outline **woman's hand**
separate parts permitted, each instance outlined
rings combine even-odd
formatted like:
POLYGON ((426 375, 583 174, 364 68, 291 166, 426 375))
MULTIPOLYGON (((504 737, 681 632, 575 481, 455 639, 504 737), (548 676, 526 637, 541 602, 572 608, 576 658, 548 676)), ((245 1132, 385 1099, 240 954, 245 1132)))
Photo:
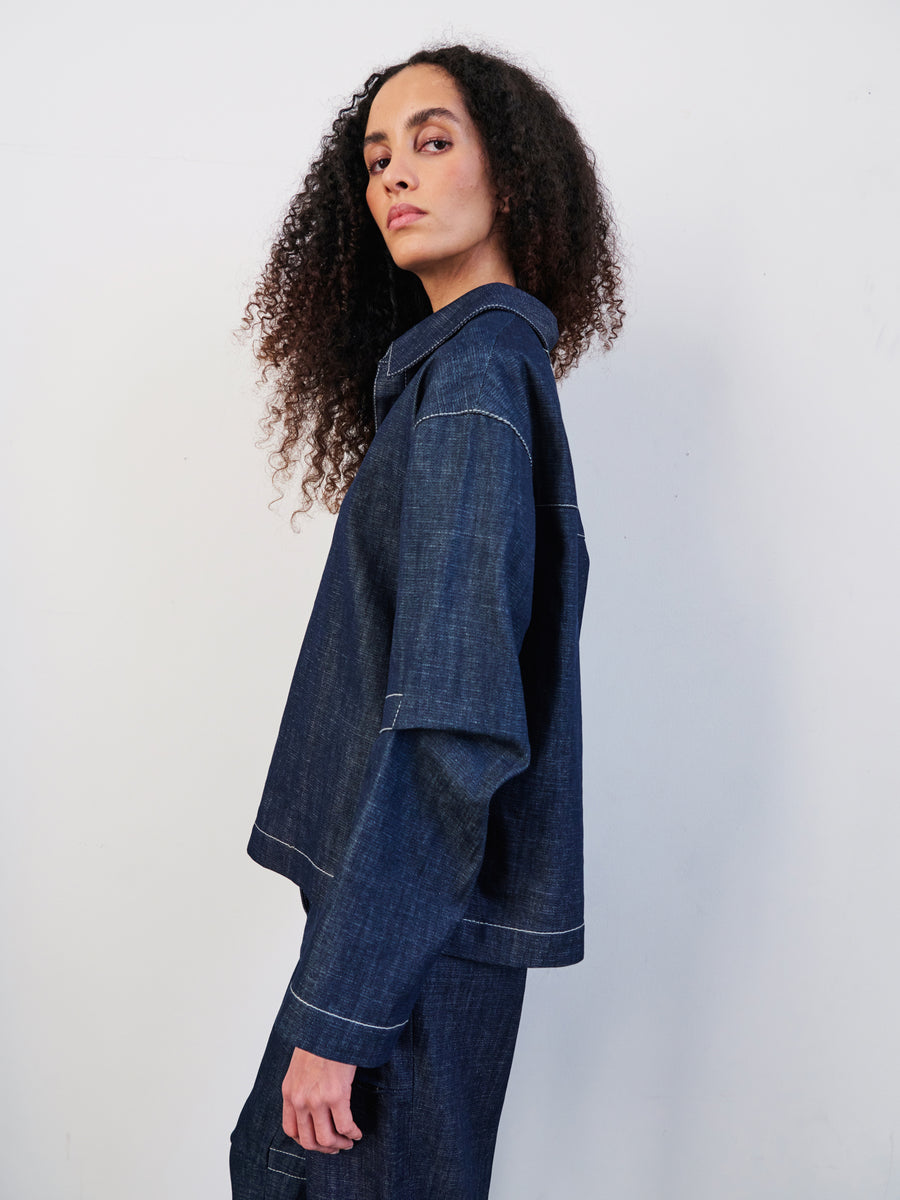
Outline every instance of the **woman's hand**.
POLYGON ((350 1105, 350 1094, 356 1066, 326 1059, 296 1047, 282 1085, 283 1107, 283 1130, 306 1150, 335 1154, 342 1149, 349 1149, 363 1135, 353 1120, 350 1105))

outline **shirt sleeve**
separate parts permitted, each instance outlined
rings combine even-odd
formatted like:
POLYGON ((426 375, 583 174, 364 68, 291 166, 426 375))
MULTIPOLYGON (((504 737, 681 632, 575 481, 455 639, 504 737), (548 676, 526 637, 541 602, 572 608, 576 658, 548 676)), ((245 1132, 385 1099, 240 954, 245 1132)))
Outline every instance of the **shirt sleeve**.
POLYGON ((346 854, 325 897, 312 907, 290 993, 285 1031, 294 1044, 328 1058, 370 1066, 385 1061, 409 1016, 427 970, 464 915, 482 863, 491 797, 504 782, 528 767, 529 745, 519 654, 531 616, 534 563, 534 501, 530 454, 525 435, 514 423, 486 409, 483 405, 447 405, 448 411, 421 411, 415 424, 401 504, 398 586, 386 696, 380 729, 372 745, 363 780, 355 827, 349 832, 346 854))

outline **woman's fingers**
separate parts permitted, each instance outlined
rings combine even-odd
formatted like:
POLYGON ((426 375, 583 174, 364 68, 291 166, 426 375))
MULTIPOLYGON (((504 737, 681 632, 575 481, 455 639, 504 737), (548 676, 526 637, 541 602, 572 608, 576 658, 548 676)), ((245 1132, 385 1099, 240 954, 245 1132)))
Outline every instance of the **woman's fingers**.
POLYGON ((283 1115, 282 1126, 285 1133, 289 1137, 295 1140, 300 1141, 297 1117, 293 1105, 287 1097, 283 1095, 283 1115))
POLYGON ((343 1097, 332 1105, 331 1113, 334 1127, 338 1133, 353 1141, 359 1140, 362 1136, 361 1131, 354 1121, 348 1099, 343 1097))
POLYGON ((305 1150, 331 1154, 339 1154, 339 1148, 329 1148, 318 1143, 314 1122, 311 1114, 307 1111, 298 1122, 300 1134, 298 1140, 305 1150))
POLYGON ((282 1085, 283 1107, 283 1127, 287 1135, 297 1140, 304 1149, 329 1153, 351 1148, 362 1135, 352 1116, 350 1105, 350 1092, 356 1066, 324 1059, 296 1047, 282 1085))
POLYGON ((330 1121, 321 1116, 317 1122, 311 1110, 305 1109, 296 1110, 285 1101, 283 1113, 283 1128, 286 1134, 295 1140, 306 1150, 334 1154, 339 1153, 341 1148, 348 1148, 354 1144, 349 1139, 340 1137, 333 1128, 329 1131, 330 1121))
POLYGON ((350 1138, 339 1133, 336 1128, 329 1108, 323 1106, 312 1110, 312 1116, 317 1144, 315 1148, 329 1152, 336 1153, 343 1149, 351 1149, 354 1143, 350 1138))

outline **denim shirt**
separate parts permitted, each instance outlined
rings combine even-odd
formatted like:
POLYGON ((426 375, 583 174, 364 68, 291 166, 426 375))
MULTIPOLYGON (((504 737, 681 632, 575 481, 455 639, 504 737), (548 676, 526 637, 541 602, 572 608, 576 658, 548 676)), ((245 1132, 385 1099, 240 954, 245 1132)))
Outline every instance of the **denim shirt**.
POLYGON ((326 565, 299 655, 249 847, 253 859, 297 882, 310 906, 298 964, 291 981, 287 1035, 296 1045, 330 1059, 370 1066, 385 1062, 411 1011, 425 973, 439 953, 512 966, 563 966, 583 958, 582 750, 579 642, 589 560, 577 502, 571 459, 549 355, 558 335, 555 318, 537 298, 507 284, 491 283, 468 292, 395 339, 379 365, 374 390, 375 435, 340 508, 326 565))

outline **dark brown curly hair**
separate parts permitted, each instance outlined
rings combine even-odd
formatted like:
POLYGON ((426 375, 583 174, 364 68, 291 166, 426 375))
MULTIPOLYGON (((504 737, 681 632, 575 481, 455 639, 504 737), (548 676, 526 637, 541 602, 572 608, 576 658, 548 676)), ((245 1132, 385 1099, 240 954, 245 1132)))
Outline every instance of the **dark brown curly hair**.
POLYGON ((556 316, 560 337, 551 357, 558 380, 572 369, 595 336, 608 351, 624 320, 614 218, 592 155, 557 99, 525 70, 495 54, 456 45, 421 50, 404 62, 374 73, 337 116, 288 211, 242 318, 243 335, 255 329, 254 353, 262 365, 261 383, 274 373, 275 393, 261 422, 265 444, 277 443, 269 458, 276 487, 303 461, 301 513, 317 500, 336 513, 375 432, 371 396, 377 364, 391 342, 432 311, 425 290, 415 275, 395 267, 366 202, 367 170, 361 149, 371 103, 382 85, 406 66, 429 64, 443 68, 455 82, 481 138, 496 193, 510 197, 510 212, 503 214, 505 247, 518 286, 541 300, 556 316))

